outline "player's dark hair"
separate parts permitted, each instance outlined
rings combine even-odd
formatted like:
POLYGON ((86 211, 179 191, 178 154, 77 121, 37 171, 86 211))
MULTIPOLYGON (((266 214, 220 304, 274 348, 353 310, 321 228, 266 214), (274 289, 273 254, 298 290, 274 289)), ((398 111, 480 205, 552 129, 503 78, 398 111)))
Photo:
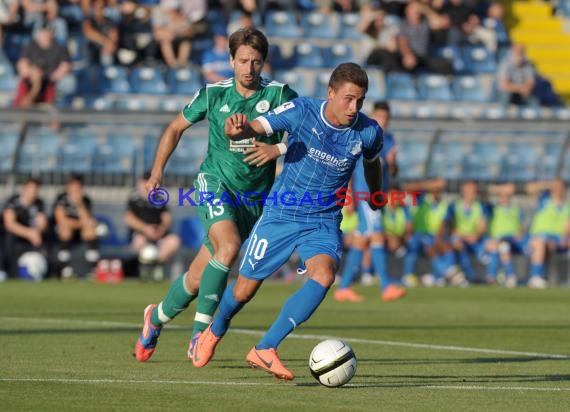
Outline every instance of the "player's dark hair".
POLYGON ((83 185, 84 181, 84 176, 78 173, 74 173, 70 175, 67 182, 69 183, 74 182, 76 182, 80 184, 81 185, 83 185))
POLYGON ((238 48, 243 45, 249 46, 258 51, 262 56, 265 61, 268 53, 269 44, 267 38, 260 30, 253 28, 240 28, 229 36, 229 49, 231 57, 234 58, 238 48))
POLYGON ((328 86, 335 90, 337 90, 343 83, 352 83, 359 87, 363 88, 366 92, 368 89, 368 77, 366 71, 361 68, 358 64, 350 62, 348 63, 343 63, 336 67, 330 77, 328 86))
POLYGON ((378 110, 382 110, 387 112, 390 113, 390 107, 388 102, 386 101, 376 101, 374 104, 373 109, 374 111, 378 110))
POLYGON ((37 178, 33 177, 28 177, 23 183, 24 186, 30 184, 36 184, 34 185, 39 186, 41 185, 41 181, 37 178))

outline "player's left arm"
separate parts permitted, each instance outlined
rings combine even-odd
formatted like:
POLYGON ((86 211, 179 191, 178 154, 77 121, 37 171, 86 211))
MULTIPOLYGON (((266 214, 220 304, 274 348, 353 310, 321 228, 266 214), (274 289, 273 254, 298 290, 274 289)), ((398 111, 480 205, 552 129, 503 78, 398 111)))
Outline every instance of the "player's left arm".
MULTIPOLYGON (((370 193, 379 192, 382 190, 382 170, 380 158, 380 153, 383 147, 384 142, 383 135, 383 130, 378 126, 371 129, 373 134, 369 142, 364 142, 363 153, 363 160, 365 180, 366 180, 370 193)), ((374 205, 370 205, 375 209, 374 205)))

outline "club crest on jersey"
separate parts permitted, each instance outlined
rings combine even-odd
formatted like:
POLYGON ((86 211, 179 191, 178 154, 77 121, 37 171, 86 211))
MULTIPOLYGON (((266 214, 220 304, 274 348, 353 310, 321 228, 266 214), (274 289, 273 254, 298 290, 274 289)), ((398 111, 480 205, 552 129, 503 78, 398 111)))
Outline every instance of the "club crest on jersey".
POLYGON ((256 104, 255 108, 258 113, 264 113, 268 111, 270 107, 270 104, 268 100, 261 100, 256 104))
POLYGON ((354 146, 350 149, 350 153, 355 156, 361 153, 362 151, 362 143, 363 142, 359 141, 354 144, 354 146))

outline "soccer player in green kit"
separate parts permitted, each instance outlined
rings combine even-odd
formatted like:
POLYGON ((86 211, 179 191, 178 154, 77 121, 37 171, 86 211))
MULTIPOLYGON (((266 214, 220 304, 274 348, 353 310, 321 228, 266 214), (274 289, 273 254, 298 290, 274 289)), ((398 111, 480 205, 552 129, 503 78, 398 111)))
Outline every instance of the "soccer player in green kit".
POLYGON ((257 29, 247 28, 238 30, 229 37, 230 60, 235 77, 202 87, 165 130, 159 142, 147 187, 149 192, 161 185, 164 167, 182 135, 191 125, 204 119, 209 120, 209 142, 206 156, 195 181, 197 213, 208 235, 186 273, 174 281, 161 303, 148 305, 144 313, 144 326, 135 347, 137 361, 148 361, 154 352, 162 326, 188 307, 193 300, 199 298, 188 353, 189 358, 194 345, 201 333, 210 323, 226 286, 228 273, 238 254, 242 245, 262 211, 261 193, 268 193, 273 183, 275 175, 275 159, 286 152, 286 146, 280 141, 283 135, 279 134, 231 142, 224 134, 225 119, 234 113, 243 113, 252 119, 296 97, 296 93, 286 85, 261 78, 261 74, 268 49, 268 42, 264 34, 257 29), (260 197, 248 196, 245 203, 241 197, 246 192, 256 192, 260 197))

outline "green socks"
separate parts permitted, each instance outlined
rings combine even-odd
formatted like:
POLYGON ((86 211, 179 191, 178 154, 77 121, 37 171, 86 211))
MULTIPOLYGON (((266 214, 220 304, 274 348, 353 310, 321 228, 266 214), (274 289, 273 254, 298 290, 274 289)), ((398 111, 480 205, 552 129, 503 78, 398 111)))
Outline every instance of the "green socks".
POLYGON ((204 331, 213 320, 213 315, 218 306, 226 286, 229 268, 216 260, 212 258, 206 267, 202 275, 199 292, 199 296, 192 335, 193 336, 198 332, 204 331))
POLYGON ((151 323, 156 326, 161 326, 166 323, 167 323, 187 308, 190 303, 196 298, 196 295, 190 293, 185 286, 186 272, 184 274, 178 277, 171 285, 166 295, 163 300, 151 313, 151 323))

